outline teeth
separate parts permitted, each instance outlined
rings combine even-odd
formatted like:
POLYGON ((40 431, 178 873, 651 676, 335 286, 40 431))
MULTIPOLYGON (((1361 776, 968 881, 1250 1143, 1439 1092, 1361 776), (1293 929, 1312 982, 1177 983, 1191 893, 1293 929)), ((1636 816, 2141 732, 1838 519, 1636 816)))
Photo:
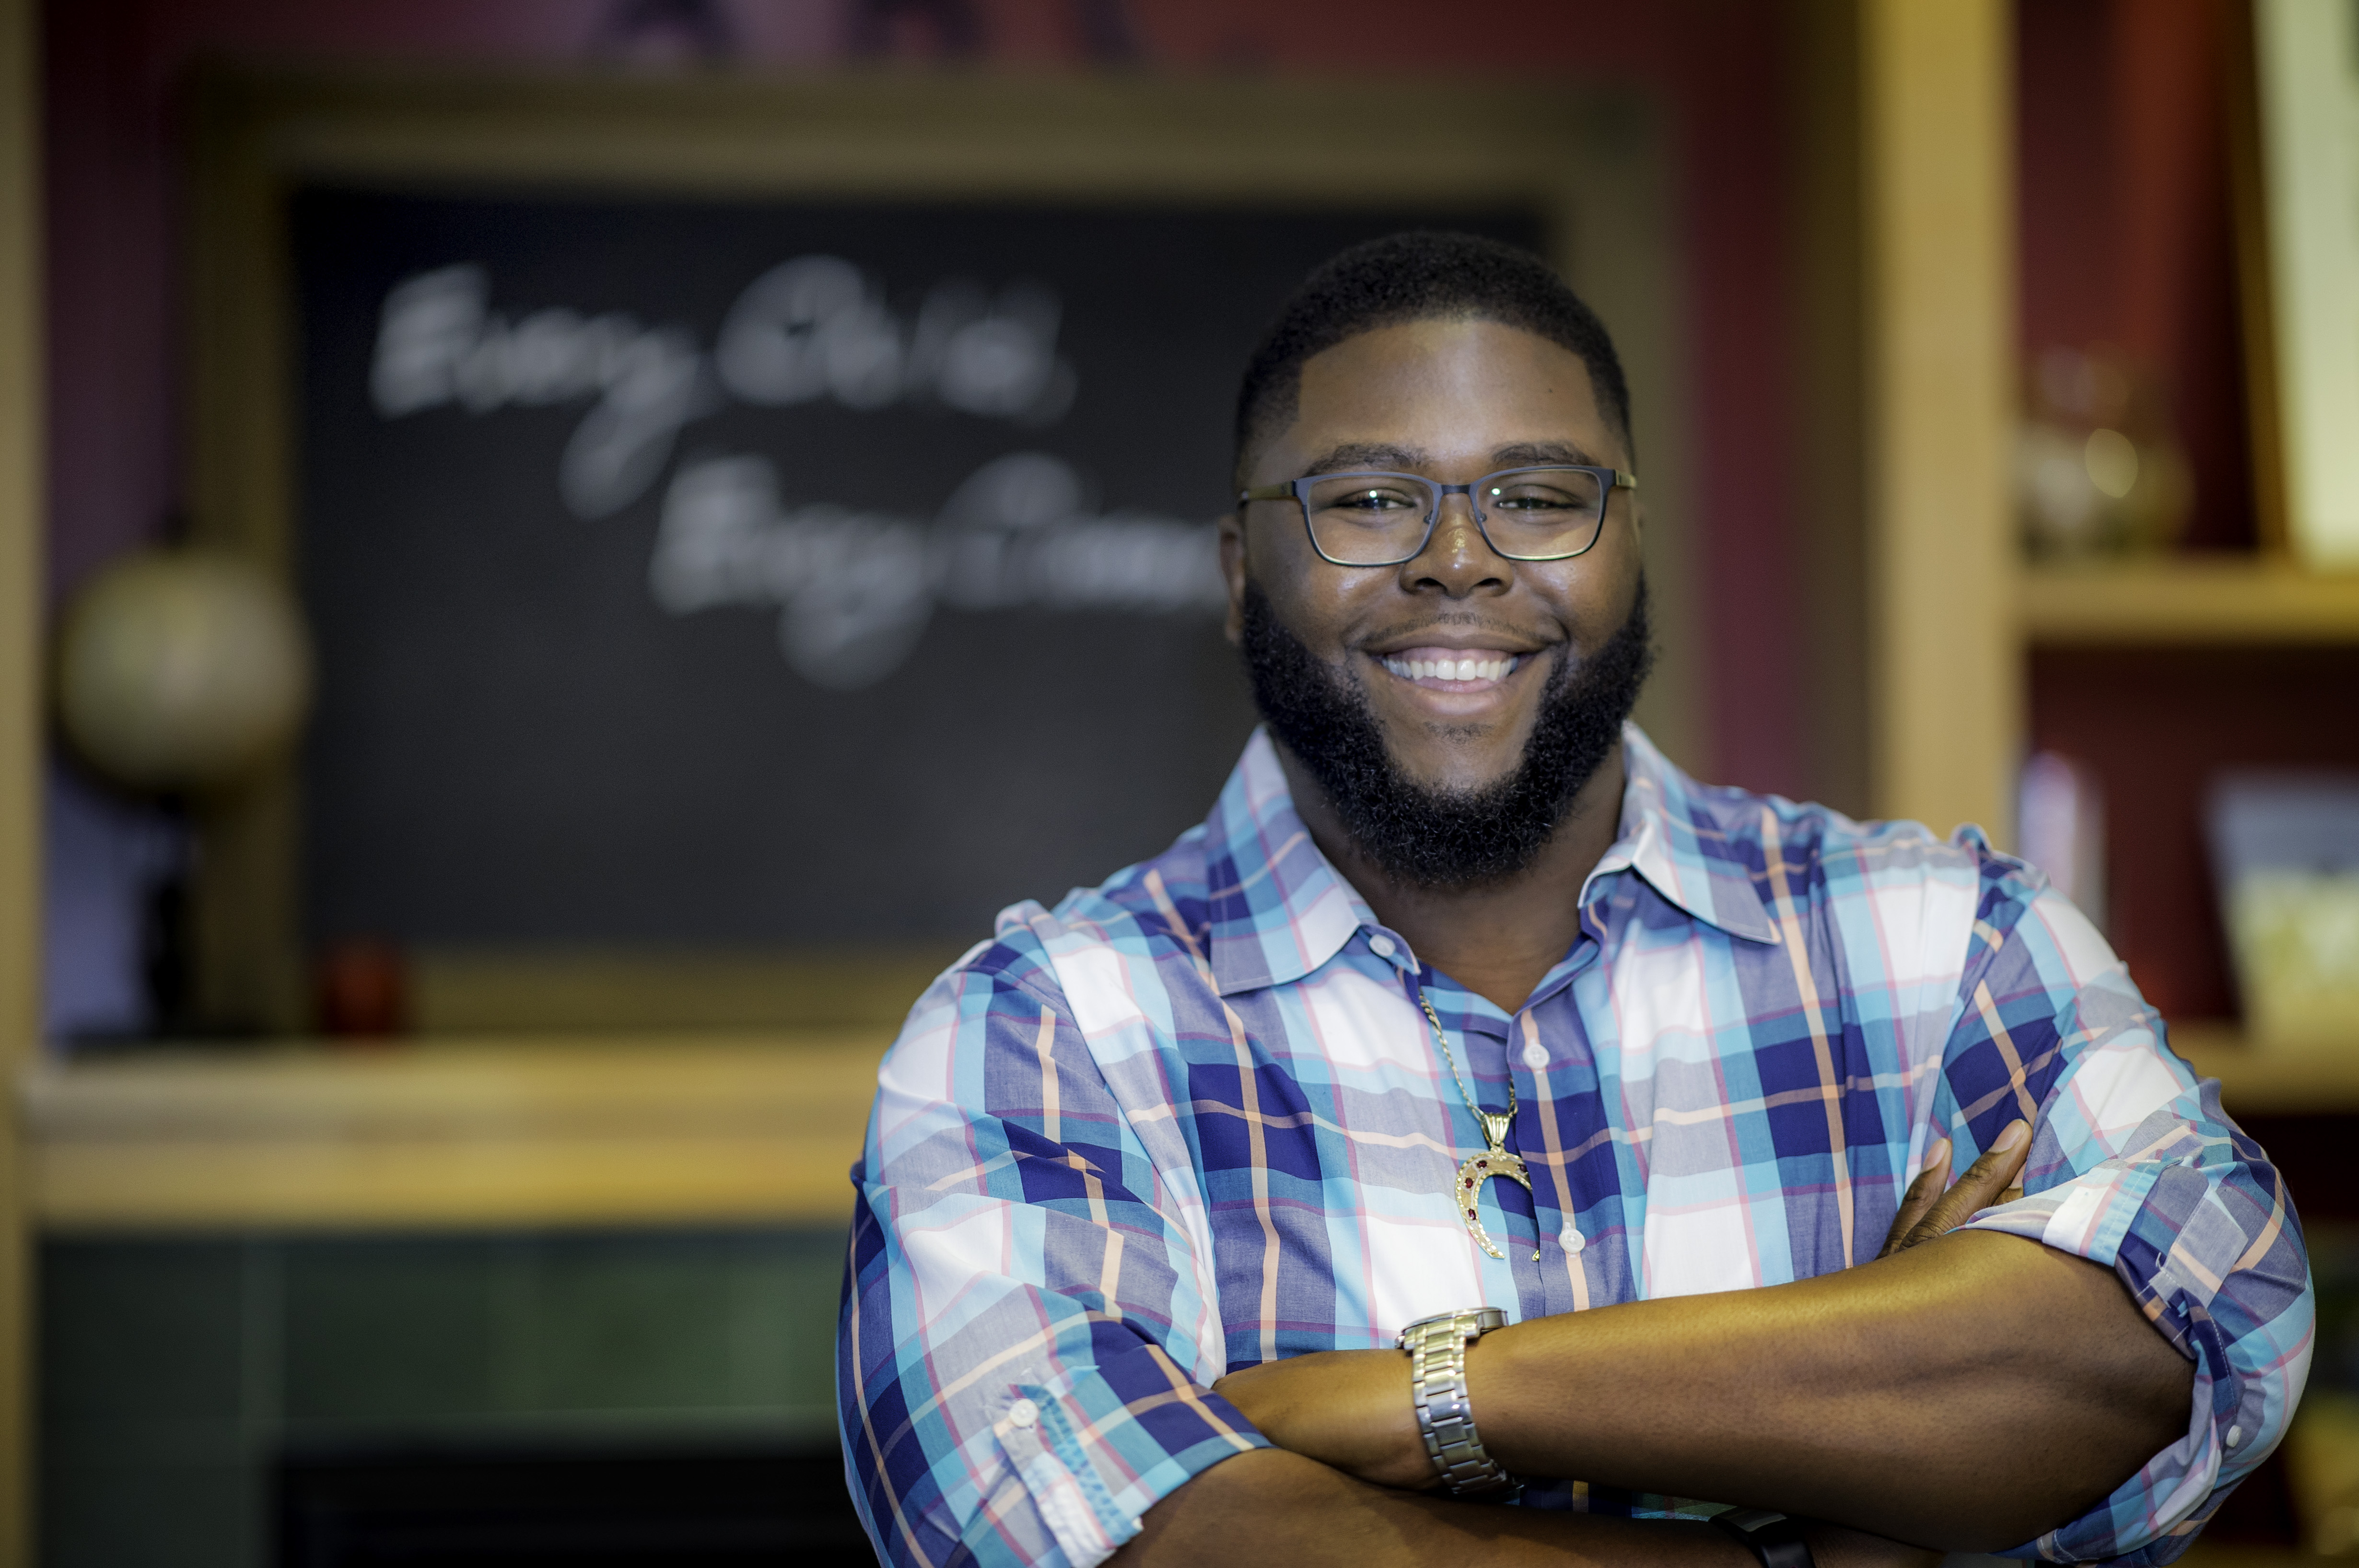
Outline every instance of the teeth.
POLYGON ((1430 660, 1385 659, 1386 667, 1394 673, 1413 680, 1435 679, 1457 681, 1491 681, 1503 680, 1516 666, 1518 660, 1513 656, 1469 657, 1451 659, 1430 660))

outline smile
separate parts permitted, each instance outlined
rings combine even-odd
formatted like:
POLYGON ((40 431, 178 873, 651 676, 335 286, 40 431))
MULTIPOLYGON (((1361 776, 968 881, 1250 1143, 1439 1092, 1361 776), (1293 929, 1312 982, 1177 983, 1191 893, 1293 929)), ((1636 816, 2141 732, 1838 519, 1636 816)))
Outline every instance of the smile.
POLYGON ((1493 650, 1460 650, 1434 648, 1405 649, 1380 659, 1388 672, 1422 686, 1451 691, 1479 691, 1504 681, 1523 661, 1524 657, 1493 650))

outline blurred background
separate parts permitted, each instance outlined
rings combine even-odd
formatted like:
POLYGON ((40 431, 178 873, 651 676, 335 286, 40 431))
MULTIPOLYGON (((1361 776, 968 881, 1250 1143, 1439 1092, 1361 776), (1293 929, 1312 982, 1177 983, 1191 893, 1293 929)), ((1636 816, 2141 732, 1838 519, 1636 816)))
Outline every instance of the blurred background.
POLYGON ((1601 310, 1629 362, 1663 659, 1639 720, 1700 778, 1986 833, 2071 893, 2288 1178, 2312 1239, 2324 1315, 2304 1422, 2195 1549, 2255 1563, 2359 1552, 2359 1189, 2334 1160, 2359 1128, 2359 11, 2339 0, 1473 0, 1271 7, 1213 0, 12 0, 6 48, 2 441, 12 742, 0 756, 0 985, 21 1099, 2 1213, 27 1269, 0 1268, 0 1563, 865 1561, 832 1449, 831 1345, 848 1192, 875 1059, 919 989, 1008 903, 1096 881, 1201 820, 1252 723, 1211 566, 1236 375, 1268 317, 1307 268, 1349 242, 1413 225, 1475 229, 1545 253, 1601 310))

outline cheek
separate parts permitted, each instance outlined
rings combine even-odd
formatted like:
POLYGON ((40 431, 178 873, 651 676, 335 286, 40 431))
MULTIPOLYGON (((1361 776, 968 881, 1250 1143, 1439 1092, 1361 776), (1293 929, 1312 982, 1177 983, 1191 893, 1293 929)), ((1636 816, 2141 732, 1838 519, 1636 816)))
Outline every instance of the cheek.
POLYGON ((1583 651, 1593 650, 1624 624, 1635 604, 1641 568, 1637 541, 1625 528, 1603 540, 1588 554, 1571 563, 1582 569, 1563 583, 1561 603, 1566 605, 1583 651))
POLYGON ((1361 613, 1368 600, 1385 589, 1385 572, 1333 567, 1310 552, 1306 542, 1299 552, 1288 544, 1263 538, 1247 540, 1246 575, 1263 593, 1278 619, 1322 657, 1330 656, 1342 629, 1361 613))

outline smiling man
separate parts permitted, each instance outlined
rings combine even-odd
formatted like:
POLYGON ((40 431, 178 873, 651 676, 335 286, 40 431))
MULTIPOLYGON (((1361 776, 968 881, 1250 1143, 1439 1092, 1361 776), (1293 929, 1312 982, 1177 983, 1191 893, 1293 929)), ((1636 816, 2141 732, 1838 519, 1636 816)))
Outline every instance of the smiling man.
POLYGON ((1962 1547, 2065 1561, 2167 1562, 2282 1433, 2307 1368, 2312 1302, 2293 1209, 2272 1167, 2180 1062, 2104 940, 2036 874, 1984 844, 1690 781, 1626 722, 1649 663, 1639 498, 1623 374, 1596 318, 1531 256, 1465 236, 1411 234, 1347 251, 1305 282, 1248 366, 1238 406, 1238 508, 1221 527, 1231 622, 1265 720, 1202 827, 1052 911, 1021 903, 920 1001, 884 1065, 864 1157, 838 1360, 849 1481, 880 1553, 896 1563, 1508 1563, 1883 1564, 1962 1547))

